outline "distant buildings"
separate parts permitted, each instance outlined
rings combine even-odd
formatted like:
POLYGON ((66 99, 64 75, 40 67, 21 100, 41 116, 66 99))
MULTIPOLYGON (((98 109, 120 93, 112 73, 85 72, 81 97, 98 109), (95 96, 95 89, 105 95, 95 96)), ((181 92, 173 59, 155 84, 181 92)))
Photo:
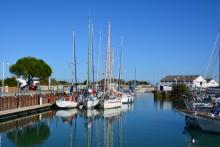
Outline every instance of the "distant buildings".
POLYGON ((157 88, 162 91, 168 91, 172 90, 172 85, 175 84, 183 83, 187 85, 190 89, 202 88, 213 87, 217 87, 219 84, 213 79, 206 79, 204 78, 200 75, 169 75, 160 80, 160 81, 157 88))
POLYGON ((219 85, 220 84, 213 79, 206 79, 207 85, 207 87, 218 87, 219 85))

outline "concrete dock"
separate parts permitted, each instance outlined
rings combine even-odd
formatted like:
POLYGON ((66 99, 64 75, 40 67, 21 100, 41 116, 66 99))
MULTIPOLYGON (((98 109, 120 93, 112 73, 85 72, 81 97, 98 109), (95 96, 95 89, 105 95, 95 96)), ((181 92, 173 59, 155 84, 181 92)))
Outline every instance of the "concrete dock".
POLYGON ((37 105, 25 107, 13 109, 8 110, 0 111, 0 122, 5 122, 3 121, 9 120, 20 117, 22 117, 32 114, 45 111, 51 109, 51 108, 53 104, 47 103, 48 104, 37 105))

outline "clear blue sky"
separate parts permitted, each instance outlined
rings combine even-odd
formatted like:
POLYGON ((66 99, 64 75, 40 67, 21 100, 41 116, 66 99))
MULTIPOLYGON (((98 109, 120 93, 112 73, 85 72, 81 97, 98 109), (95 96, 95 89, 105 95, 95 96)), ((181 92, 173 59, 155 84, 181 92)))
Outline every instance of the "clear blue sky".
POLYGON ((207 64, 217 33, 220 28, 220 2, 209 0, 110 0, 21 0, 0 0, 0 52, 1 50, 0 62, 4 62, 15 63, 17 59, 26 56, 33 56, 45 60, 53 69, 53 76, 58 79, 71 80, 71 72, 69 66, 71 59, 71 39, 72 27, 76 32, 76 44, 78 63, 78 72, 80 80, 86 79, 86 70, 88 38, 88 16, 91 15, 94 26, 95 39, 94 40, 95 54, 97 54, 100 29, 103 33, 102 44, 102 63, 104 63, 105 51, 107 43, 107 29, 108 17, 111 21, 111 45, 115 50, 115 74, 118 67, 120 40, 121 35, 124 35, 125 73, 125 80, 134 79, 134 67, 137 66, 137 79, 151 81, 153 84, 167 74, 202 74, 207 64))

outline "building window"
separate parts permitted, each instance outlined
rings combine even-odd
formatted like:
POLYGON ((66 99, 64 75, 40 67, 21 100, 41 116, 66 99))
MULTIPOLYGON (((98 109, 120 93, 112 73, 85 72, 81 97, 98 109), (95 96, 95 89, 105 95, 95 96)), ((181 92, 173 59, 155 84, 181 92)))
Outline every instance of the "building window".
POLYGON ((203 83, 204 82, 200 82, 200 87, 203 83))

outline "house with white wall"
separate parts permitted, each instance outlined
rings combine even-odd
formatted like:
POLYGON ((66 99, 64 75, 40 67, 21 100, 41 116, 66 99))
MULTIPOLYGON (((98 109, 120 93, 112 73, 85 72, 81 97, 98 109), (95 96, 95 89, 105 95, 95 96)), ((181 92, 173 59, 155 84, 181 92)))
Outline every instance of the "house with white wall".
POLYGON ((207 87, 218 87, 219 85, 219 83, 213 79, 206 79, 207 83, 207 87))
POLYGON ((207 82, 207 80, 200 75, 169 75, 161 79, 158 85, 158 90, 167 91, 173 90, 172 89, 172 85, 174 84, 178 84, 183 83, 187 85, 190 89, 204 88, 211 87, 215 87, 219 84, 214 80, 212 79, 207 82))

